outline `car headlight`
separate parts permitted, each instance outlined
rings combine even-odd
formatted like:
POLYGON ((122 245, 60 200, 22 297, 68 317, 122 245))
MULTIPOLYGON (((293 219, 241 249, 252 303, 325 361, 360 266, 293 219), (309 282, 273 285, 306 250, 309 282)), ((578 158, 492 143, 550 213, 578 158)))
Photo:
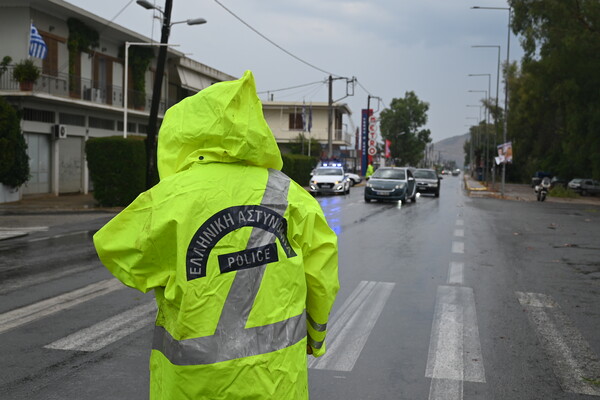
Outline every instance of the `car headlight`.
POLYGON ((312 184, 317 185, 317 181, 315 179, 314 181, 313 179, 312 184))
POLYGON ((335 184, 336 185, 340 183, 340 181, 335 181, 334 185, 335 184))
POLYGON ((374 186, 369 182, 367 182, 366 185, 366 187, 371 188, 374 186))
POLYGON ((401 183, 397 185, 396 184, 395 189, 403 189, 405 187, 405 183, 401 183))

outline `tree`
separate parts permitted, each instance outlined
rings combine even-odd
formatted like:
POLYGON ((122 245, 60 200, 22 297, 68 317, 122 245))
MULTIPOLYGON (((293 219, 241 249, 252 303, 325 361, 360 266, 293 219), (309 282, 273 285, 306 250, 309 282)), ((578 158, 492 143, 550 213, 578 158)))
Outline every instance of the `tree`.
POLYGON ((0 182, 11 187, 18 188, 29 179, 29 158, 26 151, 27 147, 25 140, 20 128, 20 119, 15 109, 0 96, 0 182))
POLYGON ((600 3, 596 0, 547 0, 541 1, 509 0, 514 12, 512 31, 522 37, 521 43, 525 51, 520 70, 509 72, 510 103, 509 108, 508 132, 513 143, 515 164, 508 171, 511 179, 526 180, 537 170, 549 171, 564 178, 579 177, 600 177, 600 103, 600 3))
POLYGON ((404 98, 393 98, 389 108, 382 111, 380 115, 380 129, 383 138, 391 141, 390 149, 392 156, 397 162, 398 165, 416 165, 421 159, 427 144, 431 142, 430 133, 429 129, 419 129, 427 123, 427 112, 429 108, 429 104, 419 100, 414 92, 410 91, 405 93, 404 98))

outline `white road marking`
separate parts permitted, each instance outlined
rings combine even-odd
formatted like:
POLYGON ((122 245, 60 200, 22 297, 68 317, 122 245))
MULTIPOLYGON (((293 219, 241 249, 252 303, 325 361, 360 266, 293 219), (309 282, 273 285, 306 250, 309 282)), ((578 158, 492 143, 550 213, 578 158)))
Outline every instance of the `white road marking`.
POLYGON ((463 254, 464 252, 464 242, 461 242, 453 241, 452 246, 452 253, 459 254, 463 254))
POLYGON ((464 237, 464 229, 455 229, 454 232, 454 236, 459 237, 464 237))
MULTIPOLYGON (((473 290, 467 287, 445 286, 439 286, 438 289, 425 376, 435 379, 457 380, 482 383, 486 381, 477 323, 473 290)), ((432 383, 436 390, 442 390, 445 386, 432 383)), ((441 397, 434 398, 458 398, 456 397, 441 397)))
POLYGON ((464 277, 464 263, 460 262, 450 262, 448 274, 447 283, 452 284, 462 284, 464 277))
POLYGON ((15 278, 5 279, 0 286, 0 295, 13 291, 38 284, 48 282, 66 276, 89 270, 97 266, 93 264, 89 264, 80 266, 64 270, 40 273, 38 274, 22 277, 20 276, 15 278))
POLYGON ((557 303, 553 301, 551 297, 543 294, 515 292, 520 303, 528 312, 529 319, 535 327, 539 339, 546 352, 550 357, 554 372, 563 390, 567 392, 597 396, 600 396, 600 388, 585 379, 597 379, 600 368, 600 362, 585 339, 561 310, 557 303))
POLYGON ((140 305, 134 308, 76 332, 68 336, 58 340, 44 347, 49 349, 83 351, 90 352, 99 350, 112 343, 144 327, 151 325, 156 315, 156 303, 154 301, 140 305))
POLYGON ((351 371, 369 337, 370 333, 381 313, 396 283, 362 281, 357 287, 332 319, 326 340, 328 350, 325 355, 319 358, 310 358, 308 364, 309 368, 342 371, 351 371))
POLYGON ((0 232, 3 231, 10 231, 14 230, 26 232, 48 231, 49 227, 47 226, 33 226, 31 227, 11 227, 13 228, 7 227, 0 227, 0 232))
POLYGON ((460 219, 457 219, 456 222, 456 226, 463 226, 464 224, 464 220, 460 219))
POLYGON ((112 279, 104 280, 70 292, 17 309, 10 311, 0 315, 0 334, 14 328, 45 317, 103 295, 126 287, 116 279, 112 279))
POLYGON ((75 231, 77 232, 72 232, 64 234, 60 234, 48 237, 44 237, 28 240, 28 242, 35 242, 47 240, 60 238, 78 235, 86 234, 90 231, 75 231))

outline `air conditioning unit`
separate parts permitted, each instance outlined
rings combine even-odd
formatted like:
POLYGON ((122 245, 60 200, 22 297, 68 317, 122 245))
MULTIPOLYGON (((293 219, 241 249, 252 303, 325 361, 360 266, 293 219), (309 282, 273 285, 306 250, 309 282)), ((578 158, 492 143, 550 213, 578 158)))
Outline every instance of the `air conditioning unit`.
POLYGON ((64 125, 57 124, 52 126, 53 139, 57 140, 58 139, 63 139, 67 138, 67 127, 64 125))

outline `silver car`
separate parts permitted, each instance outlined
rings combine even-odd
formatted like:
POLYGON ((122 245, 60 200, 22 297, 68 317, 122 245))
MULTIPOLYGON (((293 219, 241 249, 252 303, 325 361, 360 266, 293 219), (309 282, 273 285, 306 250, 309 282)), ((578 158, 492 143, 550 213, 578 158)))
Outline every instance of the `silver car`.
POLYGON ((349 177, 344 173, 344 169, 341 167, 319 167, 314 170, 309 183, 308 189, 310 193, 314 195, 323 194, 349 194, 351 185, 349 177))

